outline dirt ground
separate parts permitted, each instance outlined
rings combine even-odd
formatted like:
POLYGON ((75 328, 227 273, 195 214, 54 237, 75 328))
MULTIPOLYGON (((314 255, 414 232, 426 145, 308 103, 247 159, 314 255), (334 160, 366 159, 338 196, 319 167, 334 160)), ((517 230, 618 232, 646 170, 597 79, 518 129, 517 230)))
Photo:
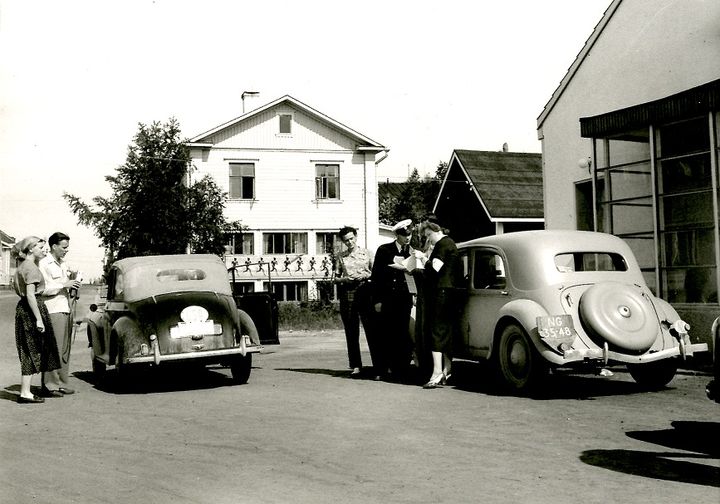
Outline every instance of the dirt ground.
MULTIPOLYGON (((699 371, 682 371, 665 391, 642 392, 621 367, 609 378, 560 373, 552 377, 546 393, 534 398, 498 396, 479 364, 457 363, 455 385, 428 391, 414 385, 349 378, 342 332, 282 332, 280 346, 268 346, 256 359, 248 385, 232 386, 229 370, 217 366, 200 372, 166 368, 150 375, 129 394, 116 388, 112 371, 105 386, 98 387, 91 376, 89 354, 82 325, 73 348, 73 384, 79 393, 36 405, 16 405, 19 371, 13 333, 14 299, 0 292, 0 503, 337 503, 603 503, 720 503, 720 409, 703 395, 709 376, 699 371)), ((92 296, 84 292, 81 298, 88 304, 92 296)), ((366 346, 362 357, 370 364, 366 346)))

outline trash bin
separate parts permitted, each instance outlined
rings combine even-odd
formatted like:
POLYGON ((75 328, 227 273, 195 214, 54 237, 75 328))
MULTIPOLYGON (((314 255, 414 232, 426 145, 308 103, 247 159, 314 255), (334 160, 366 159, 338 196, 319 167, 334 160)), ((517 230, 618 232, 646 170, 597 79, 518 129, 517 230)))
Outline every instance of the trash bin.
POLYGON ((252 319, 258 332, 261 344, 266 345, 275 344, 279 344, 279 321, 278 304, 274 293, 264 291, 262 292, 252 292, 234 296, 235 301, 238 308, 246 312, 252 319))

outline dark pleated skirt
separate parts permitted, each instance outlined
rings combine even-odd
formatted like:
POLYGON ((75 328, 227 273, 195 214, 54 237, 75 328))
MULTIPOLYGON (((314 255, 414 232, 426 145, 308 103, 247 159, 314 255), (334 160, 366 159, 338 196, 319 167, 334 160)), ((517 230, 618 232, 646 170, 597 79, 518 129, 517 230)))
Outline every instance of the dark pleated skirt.
POLYGON ((48 311, 42 299, 38 297, 37 301, 41 316, 46 330, 42 333, 37 330, 35 318, 25 297, 17 303, 15 319, 15 328, 16 344, 21 365, 21 375, 30 375, 61 368, 60 363, 59 353, 48 311))

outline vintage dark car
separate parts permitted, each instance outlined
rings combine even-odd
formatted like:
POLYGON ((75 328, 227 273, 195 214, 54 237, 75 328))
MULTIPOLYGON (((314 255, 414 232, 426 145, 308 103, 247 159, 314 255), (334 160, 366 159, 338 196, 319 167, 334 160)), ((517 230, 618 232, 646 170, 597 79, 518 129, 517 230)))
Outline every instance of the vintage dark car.
POLYGON ((121 377, 142 366, 159 365, 165 362, 192 363, 203 365, 220 363, 230 367, 233 379, 237 383, 247 383, 251 370, 253 354, 262 349, 256 326, 249 314, 238 308, 232 294, 227 269, 219 257, 212 255, 190 254, 136 257, 119 260, 112 265, 107 278, 107 296, 102 310, 97 310, 88 317, 87 327, 92 359, 92 369, 97 379, 102 378, 108 365, 115 365, 121 377))
POLYGON ((600 370, 611 364, 624 363, 636 382, 650 388, 660 388, 672 380, 680 362, 697 352, 708 351, 707 343, 692 342, 687 325, 669 303, 654 296, 648 287, 631 249, 622 239, 608 234, 577 231, 528 231, 486 237, 458 244, 467 284, 459 337, 455 343, 455 357, 474 360, 487 359, 493 362, 501 383, 513 391, 525 391, 540 383, 543 376, 553 367, 582 367, 600 370))

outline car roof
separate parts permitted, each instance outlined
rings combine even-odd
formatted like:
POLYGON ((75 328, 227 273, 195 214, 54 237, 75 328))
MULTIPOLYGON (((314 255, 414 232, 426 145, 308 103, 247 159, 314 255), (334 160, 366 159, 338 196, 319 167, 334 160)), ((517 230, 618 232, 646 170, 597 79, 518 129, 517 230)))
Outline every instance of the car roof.
POLYGON ((196 265, 200 263, 218 262, 222 263, 222 261, 218 256, 210 254, 176 254, 174 255, 160 255, 140 256, 124 258, 114 262, 113 266, 123 271, 127 271, 135 267, 145 265, 160 264, 171 265, 196 265))
POLYGON ((223 261, 217 256, 210 254, 183 254, 179 255, 166 255, 131 257, 119 260, 113 264, 113 268, 119 270, 124 277, 122 299, 129 302, 168 293, 206 291, 216 292, 222 294, 231 294, 231 289, 226 267, 223 261), (174 270, 200 270, 204 272, 203 276, 196 278, 174 279, 174 270), (160 272, 173 273, 162 277, 162 281, 158 280, 160 272))
POLYGON ((622 275, 624 279, 640 285, 646 284, 632 251, 627 243, 619 237, 605 233, 570 230, 539 230, 516 232, 479 238, 459 243, 459 249, 483 246, 499 248, 506 254, 513 283, 520 289, 529 289, 544 285, 567 282, 572 275, 581 275, 588 281, 599 279, 607 279, 607 275, 622 275), (604 252, 620 254, 625 260, 628 270, 620 272, 590 272, 564 273, 557 270, 553 261, 556 255, 576 252, 604 252), (528 265, 528 267, 518 268, 520 264, 528 265))

